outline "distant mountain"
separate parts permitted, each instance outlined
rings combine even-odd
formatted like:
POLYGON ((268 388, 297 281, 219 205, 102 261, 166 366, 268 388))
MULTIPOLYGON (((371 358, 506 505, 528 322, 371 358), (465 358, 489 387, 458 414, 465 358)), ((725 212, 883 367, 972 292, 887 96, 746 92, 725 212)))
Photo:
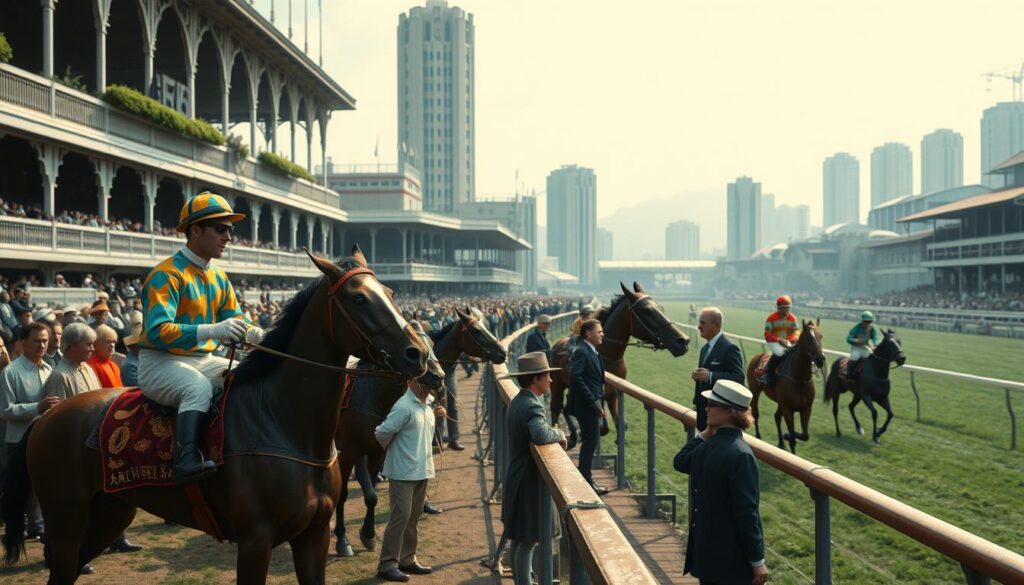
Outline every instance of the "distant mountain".
POLYGON ((659 259, 664 257, 664 237, 666 224, 683 219, 691 221, 700 225, 701 249, 704 253, 714 248, 724 248, 726 240, 726 195, 724 186, 720 189, 681 192, 671 197, 649 200, 621 209, 610 215, 598 220, 598 226, 611 230, 614 234, 615 259, 622 260, 650 258, 659 259))

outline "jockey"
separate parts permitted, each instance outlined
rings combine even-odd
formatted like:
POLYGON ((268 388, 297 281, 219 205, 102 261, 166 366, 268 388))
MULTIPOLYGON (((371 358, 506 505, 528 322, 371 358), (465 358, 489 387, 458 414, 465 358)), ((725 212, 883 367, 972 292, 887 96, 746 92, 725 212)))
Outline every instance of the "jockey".
POLYGON ((868 357, 878 342, 878 329, 873 325, 874 317, 870 311, 864 311, 861 316, 861 321, 855 325, 848 333, 847 341, 850 345, 850 353, 845 376, 852 381, 856 363, 861 359, 868 357))
POLYGON ((770 388, 774 383, 774 370, 779 361, 785 354, 798 340, 798 331, 795 316, 791 313, 792 299, 787 295, 781 295, 776 302, 777 310, 767 317, 764 328, 764 337, 772 354, 765 369, 765 373, 761 381, 764 385, 770 388))
POLYGON ((145 279, 142 292, 145 333, 139 343, 139 382, 145 396, 163 405, 177 407, 172 477, 179 484, 201 479, 215 472, 216 464, 205 459, 198 447, 206 414, 210 410, 214 387, 222 388, 228 360, 211 354, 220 343, 247 341, 258 344, 264 332, 245 321, 234 291, 225 273, 211 259, 221 257, 233 233, 233 225, 243 219, 246 215, 234 213, 225 199, 219 195, 204 192, 191 198, 181 209, 177 231, 186 234, 186 244, 182 249, 156 266, 145 279))

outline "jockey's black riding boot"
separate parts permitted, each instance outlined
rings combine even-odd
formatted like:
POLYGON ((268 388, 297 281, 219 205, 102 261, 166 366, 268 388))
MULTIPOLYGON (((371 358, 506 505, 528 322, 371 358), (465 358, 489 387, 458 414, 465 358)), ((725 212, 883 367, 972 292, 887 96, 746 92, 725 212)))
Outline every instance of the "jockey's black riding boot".
POLYGON ((762 381, 765 386, 769 388, 774 385, 775 375, 775 369, 780 357, 773 353, 766 364, 765 371, 762 381))
POLYGON ((846 379, 853 381, 856 369, 857 362, 853 360, 848 360, 846 366, 846 379))
POLYGON ((212 461, 205 460, 199 448, 200 439, 207 413, 196 411, 186 411, 177 413, 175 421, 175 443, 172 473, 176 484, 181 484, 198 480, 212 475, 216 469, 216 464, 212 461))

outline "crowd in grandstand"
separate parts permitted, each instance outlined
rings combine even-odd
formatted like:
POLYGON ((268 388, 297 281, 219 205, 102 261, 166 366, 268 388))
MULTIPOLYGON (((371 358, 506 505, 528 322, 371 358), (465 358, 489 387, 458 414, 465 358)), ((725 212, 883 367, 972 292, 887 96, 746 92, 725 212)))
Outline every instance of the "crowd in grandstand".
MULTIPOLYGON (((973 293, 936 290, 930 284, 918 288, 875 295, 829 297, 816 294, 793 295, 796 302, 800 304, 826 305, 856 305, 903 308, 920 308, 954 310, 1011 311, 1024 311, 1024 286, 1008 286, 1005 292, 989 292, 973 293)), ((735 300, 771 302, 778 292, 762 292, 760 293, 725 294, 723 298, 735 300)))

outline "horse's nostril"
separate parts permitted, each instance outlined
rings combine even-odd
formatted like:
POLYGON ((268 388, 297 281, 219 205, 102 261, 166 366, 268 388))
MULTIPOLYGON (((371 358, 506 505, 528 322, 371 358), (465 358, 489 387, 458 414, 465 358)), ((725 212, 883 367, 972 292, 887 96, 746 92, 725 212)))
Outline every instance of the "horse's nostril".
POLYGON ((411 347, 405 350, 405 357, 411 361, 417 362, 420 361, 423 355, 419 348, 411 347))

